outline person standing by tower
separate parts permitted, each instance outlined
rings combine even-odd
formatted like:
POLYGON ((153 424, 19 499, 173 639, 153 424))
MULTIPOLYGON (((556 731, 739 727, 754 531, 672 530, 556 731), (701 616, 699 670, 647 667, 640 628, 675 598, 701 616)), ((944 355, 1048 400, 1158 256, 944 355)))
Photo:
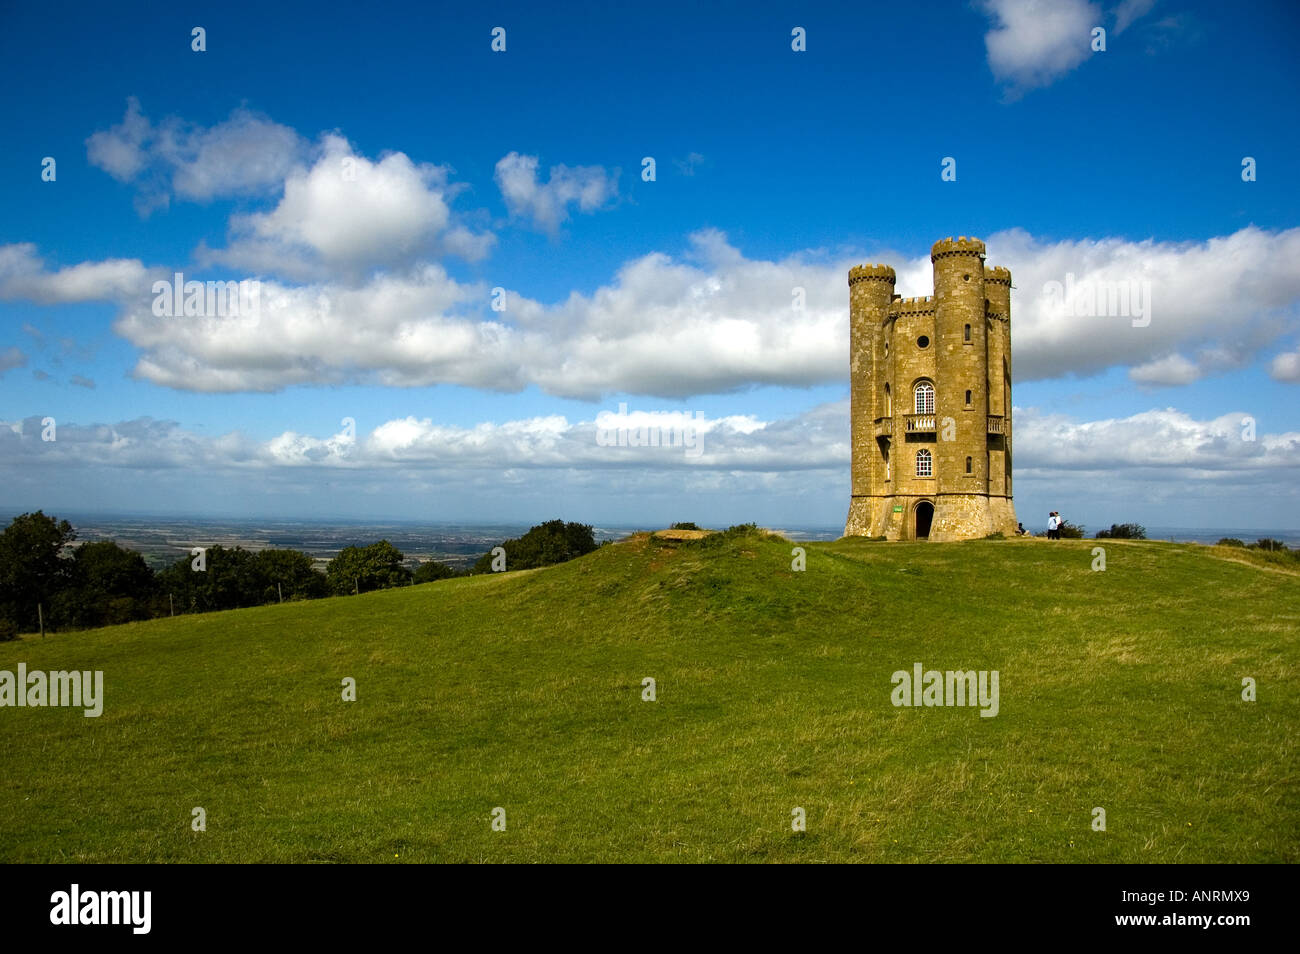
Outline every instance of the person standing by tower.
POLYGON ((1059 528, 1060 521, 1057 512, 1053 511, 1049 513, 1047 525, 1048 535, 1048 539, 1060 539, 1059 528))

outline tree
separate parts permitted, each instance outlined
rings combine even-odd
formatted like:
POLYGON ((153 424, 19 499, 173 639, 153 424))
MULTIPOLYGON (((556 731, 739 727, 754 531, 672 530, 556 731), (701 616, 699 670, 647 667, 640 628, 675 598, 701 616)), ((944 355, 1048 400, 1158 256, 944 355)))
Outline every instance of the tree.
POLYGON ((1099 530, 1094 537, 1100 539, 1146 539, 1146 529, 1137 523, 1126 523, 1124 524, 1112 524, 1109 530, 1099 530))
POLYGON ((80 628, 89 628, 149 618, 155 585, 154 575, 140 554, 123 548, 113 541, 95 541, 81 544, 73 553, 69 584, 53 598, 54 610, 52 615, 58 624, 80 628))
POLYGON ((1080 539, 1084 536, 1085 528, 1083 525, 1074 525, 1063 519, 1062 519, 1058 527, 1061 539, 1080 539))
MULTIPOLYGON (((597 550, 591 526, 556 519, 534 526, 520 538, 506 540, 500 545, 506 550, 506 565, 508 570, 527 569, 561 563, 597 550)), ((482 573, 491 571, 492 556, 491 552, 479 557, 470 573, 482 573)))
POLYGON ((63 549, 75 539, 76 532, 67 521, 58 521, 39 511, 15 517, 0 536, 0 616, 11 621, 19 630, 34 631, 39 625, 37 603, 49 608, 56 593, 67 586, 71 578, 72 560, 63 555, 63 549))
POLYGON ((1216 545, 1222 546, 1239 547, 1244 548, 1245 544, 1242 540, 1235 538, 1221 538, 1216 545))
POLYGON ((279 602, 282 594, 285 600, 318 598, 329 594, 325 577, 314 569, 312 558, 303 552, 287 549, 268 549, 253 553, 238 547, 230 549, 217 545, 206 549, 205 570, 193 570, 193 556, 184 556, 158 574, 157 585, 161 600, 160 614, 169 612, 169 595, 177 612, 204 612, 262 605, 279 602))
POLYGON ((364 547, 350 546, 343 549, 328 565, 326 575, 330 591, 340 595, 404 585, 410 581, 411 573, 404 565, 405 556, 386 539, 364 547))
POLYGON ((254 558, 255 568, 261 588, 261 603, 278 602, 282 594, 284 600, 314 599, 328 595, 329 587, 323 574, 315 570, 312 558, 304 552, 289 549, 266 549, 257 553, 254 558))
POLYGON ((431 560, 420 564, 413 574, 413 580, 415 584, 420 584, 453 577, 459 575, 455 568, 443 563, 431 560))
POLYGON ((240 547, 231 549, 216 545, 206 548, 205 570, 193 570, 193 557, 187 554, 157 575, 162 595, 172 595, 178 612, 206 612, 258 605, 264 601, 265 587, 256 565, 254 555, 240 547))
POLYGON ((1285 551, 1289 548, 1282 541, 1270 538, 1260 538, 1252 547, 1267 551, 1285 551))

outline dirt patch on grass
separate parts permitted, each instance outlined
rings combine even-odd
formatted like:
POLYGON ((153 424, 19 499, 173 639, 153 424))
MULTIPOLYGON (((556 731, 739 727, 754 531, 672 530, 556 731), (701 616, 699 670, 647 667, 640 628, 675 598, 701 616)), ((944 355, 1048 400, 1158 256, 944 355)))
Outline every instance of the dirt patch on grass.
POLYGON ((663 540, 697 540, 702 539, 716 532, 711 530, 666 529, 654 532, 653 537, 663 540))

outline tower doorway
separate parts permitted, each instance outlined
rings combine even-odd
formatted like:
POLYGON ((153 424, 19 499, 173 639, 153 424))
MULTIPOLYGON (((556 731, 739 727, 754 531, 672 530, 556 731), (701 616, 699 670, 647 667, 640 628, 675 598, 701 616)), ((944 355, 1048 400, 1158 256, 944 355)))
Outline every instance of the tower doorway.
POLYGON ((928 501, 922 501, 915 506, 915 532, 914 539, 919 540, 926 540, 929 536, 934 513, 934 505, 928 501))

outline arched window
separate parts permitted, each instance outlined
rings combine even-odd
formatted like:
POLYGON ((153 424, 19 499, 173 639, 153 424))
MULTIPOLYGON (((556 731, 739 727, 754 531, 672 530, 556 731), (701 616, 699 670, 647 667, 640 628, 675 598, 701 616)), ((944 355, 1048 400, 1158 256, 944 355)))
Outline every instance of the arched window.
POLYGON ((965 406, 970 407, 972 403, 972 390, 968 389, 965 392, 965 406))
POLYGON ((892 415, 891 391, 889 383, 885 383, 884 388, 884 416, 891 417, 892 415))
POLYGON ((965 471, 967 475, 972 474, 972 457, 968 456, 966 458, 966 467, 965 471))
POLYGON ((933 414, 935 406, 935 393, 934 386, 928 382, 921 382, 916 385, 914 391, 914 405, 916 414, 933 414))
POLYGON ((972 339, 971 324, 965 324, 964 329, 964 343, 971 343, 972 339))
POLYGON ((916 456, 916 477, 932 477, 932 459, 931 452, 927 449, 919 449, 916 456))

